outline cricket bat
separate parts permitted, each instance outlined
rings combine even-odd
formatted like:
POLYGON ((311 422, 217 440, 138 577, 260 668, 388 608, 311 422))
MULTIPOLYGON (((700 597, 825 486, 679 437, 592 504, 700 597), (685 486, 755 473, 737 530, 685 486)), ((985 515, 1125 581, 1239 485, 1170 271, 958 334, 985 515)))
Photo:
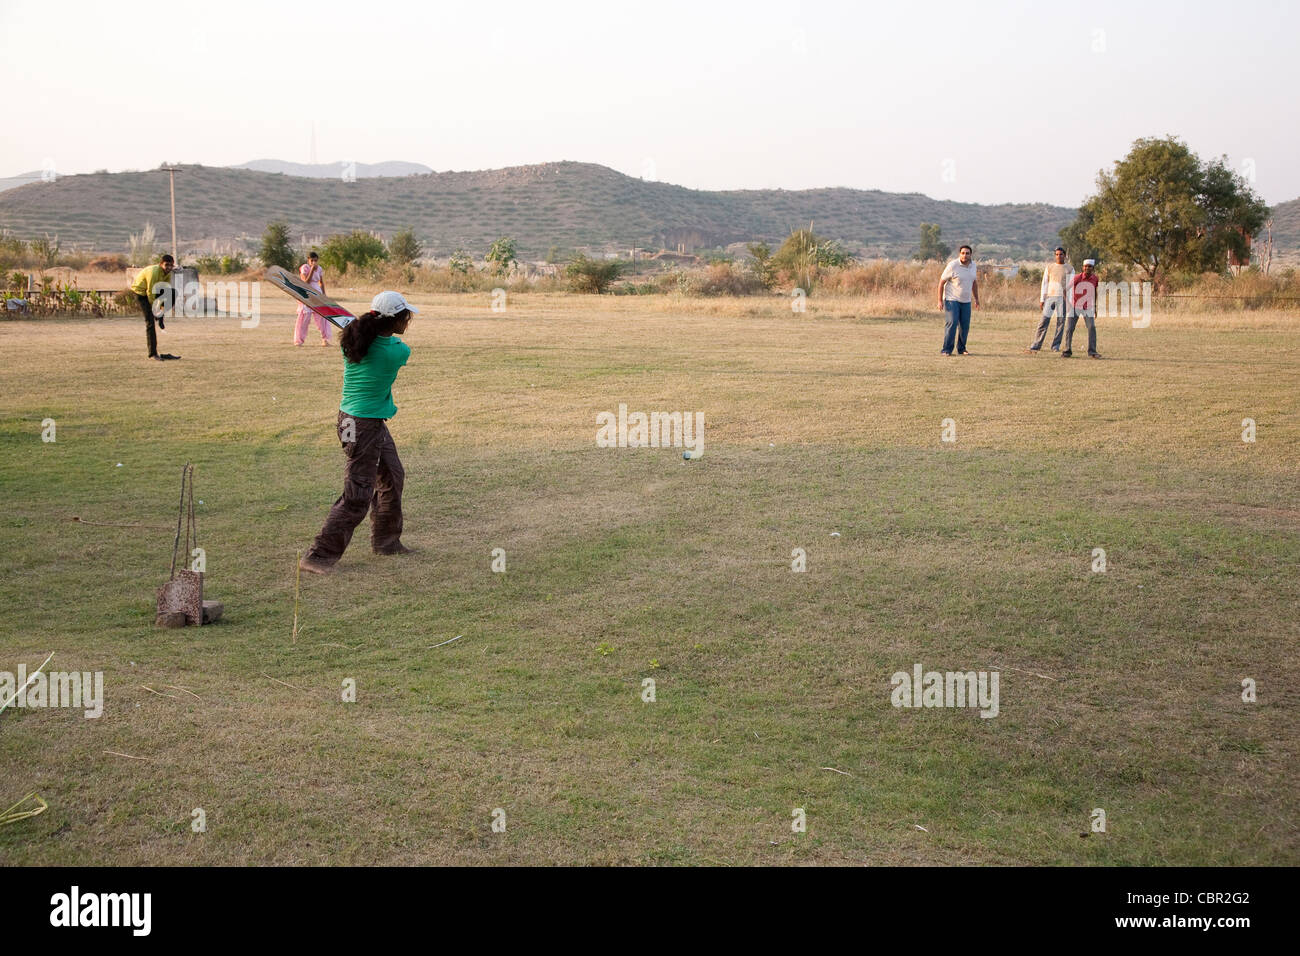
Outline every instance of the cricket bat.
POLYGON ((307 285, 298 275, 278 266, 271 266, 266 270, 265 277, 267 281, 330 322, 341 330, 355 319, 354 315, 331 299, 307 285))

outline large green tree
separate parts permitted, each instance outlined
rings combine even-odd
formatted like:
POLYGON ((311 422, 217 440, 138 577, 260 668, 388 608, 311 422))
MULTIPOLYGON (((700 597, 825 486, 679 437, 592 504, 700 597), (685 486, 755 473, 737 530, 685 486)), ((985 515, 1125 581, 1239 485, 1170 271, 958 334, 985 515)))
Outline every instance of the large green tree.
POLYGON ((1109 259, 1138 269, 1158 287, 1163 287, 1171 272, 1224 271, 1229 251, 1243 253, 1267 217, 1268 208, 1244 180, 1227 166, 1225 157, 1205 164, 1179 139, 1138 139, 1124 159, 1116 162, 1113 171, 1099 173, 1097 194, 1086 202, 1094 219, 1083 237, 1109 259))

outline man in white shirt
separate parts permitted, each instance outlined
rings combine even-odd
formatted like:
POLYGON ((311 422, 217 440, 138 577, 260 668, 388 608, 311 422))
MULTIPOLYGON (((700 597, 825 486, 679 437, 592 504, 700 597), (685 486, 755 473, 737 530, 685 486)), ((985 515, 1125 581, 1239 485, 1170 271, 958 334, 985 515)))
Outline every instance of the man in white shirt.
POLYGON ((1066 291, 1069 286, 1069 269, 1065 262, 1067 252, 1061 247, 1057 247, 1054 254, 1054 262, 1048 264, 1044 269, 1040 289, 1040 299, 1041 319, 1033 342, 1025 351, 1033 354, 1040 350, 1053 315, 1057 317, 1051 350, 1055 352, 1060 350, 1066 319, 1066 291))
POLYGON ((972 248, 968 245, 962 245, 959 250, 959 258, 948 263, 940 277, 938 289, 939 309, 948 312, 941 354, 951 357, 955 343, 958 355, 967 355, 966 346, 972 308, 979 308, 978 288, 972 248))

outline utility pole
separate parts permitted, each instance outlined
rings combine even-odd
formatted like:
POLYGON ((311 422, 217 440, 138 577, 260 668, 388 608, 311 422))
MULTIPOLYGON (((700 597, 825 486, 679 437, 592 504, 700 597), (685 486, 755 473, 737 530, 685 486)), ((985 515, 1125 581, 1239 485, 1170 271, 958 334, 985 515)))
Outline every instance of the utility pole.
POLYGON ((171 218, 172 254, 174 262, 179 265, 179 258, 177 248, 174 176, 179 167, 175 164, 165 164, 161 167, 169 173, 171 218))

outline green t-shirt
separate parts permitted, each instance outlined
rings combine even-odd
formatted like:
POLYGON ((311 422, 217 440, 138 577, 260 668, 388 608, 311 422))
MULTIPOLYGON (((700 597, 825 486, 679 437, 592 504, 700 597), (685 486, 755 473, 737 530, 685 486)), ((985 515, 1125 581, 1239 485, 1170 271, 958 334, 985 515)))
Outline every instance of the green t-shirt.
POLYGON ((344 358, 344 375, 341 410, 351 415, 366 418, 391 418, 397 413, 391 389, 399 370, 409 359, 411 350, 397 335, 376 336, 362 362, 353 363, 344 358))

